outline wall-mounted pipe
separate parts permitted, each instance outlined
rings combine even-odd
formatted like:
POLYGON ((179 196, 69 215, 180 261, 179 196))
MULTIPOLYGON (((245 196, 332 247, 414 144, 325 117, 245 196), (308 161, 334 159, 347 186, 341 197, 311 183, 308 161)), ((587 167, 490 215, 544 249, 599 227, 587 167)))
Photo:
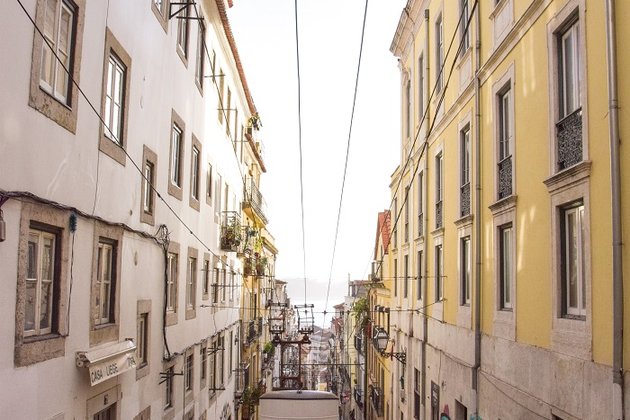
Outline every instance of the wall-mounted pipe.
POLYGON ((618 108, 617 81, 616 35, 615 6, 614 0, 606 0, 606 7, 607 72, 608 76, 610 157, 611 173, 612 240, 613 254, 613 375, 613 419, 624 419, 624 409, 623 405, 624 395, 623 360, 623 276, 622 253, 621 206, 621 187, 618 108))

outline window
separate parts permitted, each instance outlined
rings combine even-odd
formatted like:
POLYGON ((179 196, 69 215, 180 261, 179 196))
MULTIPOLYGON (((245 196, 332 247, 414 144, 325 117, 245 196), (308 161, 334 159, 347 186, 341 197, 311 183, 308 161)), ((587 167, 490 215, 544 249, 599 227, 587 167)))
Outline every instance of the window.
POLYGON ((184 383, 185 391, 188 392, 192 391, 193 387, 193 362, 194 352, 186 356, 185 368, 185 372, 184 383))
POLYGON ((40 81, 40 87, 56 99, 64 104, 70 105, 70 83, 67 69, 71 71, 71 66, 74 50, 75 9, 70 2, 59 0, 45 0, 45 6, 43 24, 43 30, 44 38, 42 50, 40 81))
POLYGON ((210 287, 210 281, 211 271, 209 257, 205 256, 207 257, 204 257, 203 268, 203 273, 202 292, 203 298, 206 299, 208 298, 210 287))
POLYGON ((172 366, 166 370, 165 389, 165 396, 164 409, 167 410, 173 407, 173 379, 175 372, 172 366))
POLYGON ((208 162, 207 173, 206 194, 206 202, 208 205, 212 205, 213 185, 213 177, 212 170, 213 172, 212 164, 208 162))
MULTIPOLYGON (((394 249, 396 249, 398 244, 397 237, 397 223, 394 223, 393 230, 392 239, 392 244, 394 249)), ((396 222, 398 214, 398 199, 399 198, 395 197, 393 202, 393 206, 394 222, 396 222)))
POLYGON ((418 71, 417 69, 418 77, 418 103, 419 121, 419 125, 421 125, 424 119, 423 117, 424 115, 424 60, 423 55, 420 55, 418 62, 418 71))
POLYGON ((414 368, 414 392, 413 409, 413 413, 414 419, 420 419, 420 404, 421 400, 420 396, 421 390, 421 384, 422 378, 419 370, 414 368))
POLYGON ((201 143, 193 133, 192 138, 191 158, 190 187, 189 206, 198 211, 200 210, 201 178, 201 163, 202 147, 201 143))
POLYGON ((220 271, 218 267, 218 262, 216 256, 215 258, 213 269, 212 288, 212 303, 218 303, 219 299, 219 279, 220 271))
POLYGON ((470 176, 470 127, 466 126, 460 133, 460 217, 468 216, 471 212, 471 199, 470 176))
POLYGON ((78 91, 75 85, 71 82, 71 77, 78 81, 80 70, 85 0, 38 0, 35 19, 37 26, 42 30, 43 38, 36 31, 33 41, 30 81, 29 105, 72 133, 76 133, 76 125, 78 113, 78 91))
POLYGON ((186 64, 188 55, 189 33, 189 5, 186 5, 178 14, 176 17, 177 21, 177 49, 178 53, 182 59, 186 64))
POLYGON ((177 303, 177 296, 178 274, 178 254, 174 252, 169 252, 167 256, 167 277, 166 300, 167 315, 170 312, 176 323, 177 303))
POLYGON ((443 75, 444 55, 444 46, 443 29, 443 25, 442 16, 439 16, 436 21, 435 28, 436 57, 436 83, 437 93, 441 92, 443 85, 443 75))
MULTIPOLYGON (((170 150, 169 173, 168 193, 181 201, 183 196, 183 166, 184 144, 184 136, 185 128, 183 120, 173 111, 172 114, 171 130, 170 135, 170 150)), ((193 137, 193 143, 198 144, 198 150, 200 150, 200 146, 193 137)))
POLYGON ((227 90, 227 94, 225 111, 226 115, 226 122, 225 126, 228 137, 230 136, 230 132, 231 110, 231 96, 232 96, 230 88, 228 86, 227 90))
POLYGON ((409 196, 410 191, 410 187, 408 185, 405 189, 404 215, 404 239, 405 243, 408 243, 409 239, 409 203, 411 198, 409 196))
POLYGON ((460 0, 461 11, 460 24, 461 46, 461 52, 462 56, 468 51, 471 45, 470 40, 470 27, 467 27, 469 16, 469 9, 468 0, 460 0))
POLYGON ((215 214, 220 214, 221 210, 221 205, 222 183, 222 176, 218 173, 217 176, 215 180, 215 201, 214 206, 215 210, 215 214))
POLYGON ((423 232, 424 222, 424 202, 423 198, 424 194, 424 176, 423 171, 420 171, 418 177, 418 212, 417 216, 418 228, 418 236, 423 236, 424 230, 423 232))
POLYGON ((511 105, 512 98, 511 93, 511 89, 509 87, 497 95, 498 105, 498 166, 497 170, 498 190, 498 200, 512 195, 512 176, 513 172, 512 151, 511 105))
POLYGON ((211 347, 208 349, 209 359, 209 393, 214 394, 216 390, 217 386, 216 381, 216 351, 217 345, 216 338, 214 338, 211 343, 211 347))
POLYGON ((223 388, 224 382, 224 355, 225 351, 224 346, 224 339, 223 335, 219 335, 217 342, 218 349, 217 354, 218 355, 216 363, 217 364, 216 375, 216 379, 218 387, 223 388))
POLYGON ((104 110, 105 130, 105 136, 117 144, 122 146, 122 130, 124 122, 123 114, 124 100, 124 87, 126 76, 126 67, 118 58, 115 54, 111 53, 108 60, 106 79, 105 104, 104 110))
POLYGON ((126 146, 126 138, 130 82, 131 59, 108 27, 105 38, 105 57, 103 71, 101 113, 104 123, 100 128, 99 150, 112 158, 122 165, 126 164, 126 155, 124 150, 126 146))
POLYGON ((141 181, 141 202, 140 221, 154 226, 155 220, 155 208, 156 192, 154 188, 156 181, 157 155, 145 145, 143 147, 143 162, 144 162, 141 181))
POLYGON ((153 191, 149 184, 153 186, 155 172, 153 163, 149 161, 145 161, 143 173, 144 176, 143 181, 144 185, 143 198, 143 211, 148 214, 152 214, 154 206, 154 200, 153 191))
POLYGON ((231 377, 233 369, 233 347, 232 343, 234 342, 233 332, 231 330, 229 336, 229 341, 227 344, 228 350, 229 348, 228 359, 228 377, 231 377))
POLYGON ((235 277, 235 271, 232 269, 230 272, 230 276, 229 293, 229 297, 230 301, 234 300, 235 277))
POLYGON ((207 353, 208 355, 207 345, 204 341, 200 347, 200 354, 199 354, 201 362, 200 365, 200 379, 201 387, 205 386, 206 379, 207 375, 207 353))
POLYGON ((564 314, 568 317, 586 317, 586 311, 585 252, 584 251, 585 232, 584 225, 584 206, 580 201, 578 203, 561 209, 561 233, 562 237, 561 248, 562 255, 561 264, 562 273, 564 314))
POLYGON ((411 87, 411 82, 409 79, 406 84, 405 91, 405 136, 408 141, 411 134, 412 117, 411 110, 411 102, 412 98, 411 87))
POLYGON ((460 239, 460 280, 461 284, 460 289, 461 296, 460 297, 460 305, 470 305, 471 295, 471 258, 470 237, 468 236, 460 239))
POLYGON ((455 400, 455 415, 454 420, 467 420, 468 418, 467 409, 468 408, 459 401, 455 400))
POLYGON ((581 64, 580 49, 580 29, 577 11, 568 17, 568 23, 563 25, 558 32, 554 34, 556 39, 558 80, 557 84, 558 120, 556 124, 556 169, 560 171, 582 162, 584 153, 582 115, 582 99, 580 93, 580 85, 583 75, 580 68, 581 64))
POLYGON ((404 257, 403 276, 404 274, 403 281, 403 297, 406 298, 408 297, 409 279, 408 271, 409 267, 408 263, 409 261, 408 255, 405 255, 404 257))
POLYGON ((398 275, 397 264, 397 259, 394 259, 394 296, 397 296, 398 290, 398 278, 397 273, 398 275))
POLYGON ((227 275, 225 267, 221 270, 221 281, 220 285, 221 293, 221 302, 225 302, 226 298, 226 297, 227 275))
POLYGON ((444 298, 443 283, 443 249, 442 244, 435 246, 435 302, 440 301, 444 298))
POLYGON ((199 200, 199 173, 200 159, 199 150, 193 145, 192 152, 192 158, 191 181, 191 194, 194 199, 199 200))
POLYGON ((177 125, 173 125, 172 129, 171 144, 171 183, 180 188, 181 188, 181 158, 182 131, 177 125))
POLYGON ((579 24, 577 20, 557 35, 558 39, 559 79, 560 119, 564 118, 581 107, 579 88, 580 73, 579 68, 579 59, 578 34, 579 24))
POLYGON ((193 314, 191 314, 194 318, 194 313, 196 306, 196 293, 197 265, 196 250, 189 249, 189 255, 193 252, 195 256, 189 256, 188 261, 187 273, 186 296, 186 301, 187 319, 189 319, 189 312, 193 310, 193 314))
POLYGON ((97 268, 96 287, 95 314, 94 325, 114 323, 114 315, 113 311, 115 298, 115 273, 116 269, 115 264, 116 260, 115 255, 117 251, 115 242, 109 241, 105 239, 101 239, 98 245, 97 268))
POLYGON ((418 251, 417 254, 417 299, 419 300, 423 300, 423 286, 422 282, 423 278, 423 251, 418 251))
POLYGON ((437 229, 442 228, 443 224, 443 160, 443 156, 441 152, 435 157, 436 184, 435 185, 435 202, 436 200, 435 209, 435 219, 436 217, 435 228, 437 229))
MULTIPOLYGON (((225 75, 222 69, 220 67, 219 72, 216 76, 219 80, 219 89, 218 95, 219 93, 218 104, 218 117, 219 123, 223 124, 224 116, 224 97, 225 75)), ((216 82, 216 77, 215 80, 216 82)))
POLYGON ((155 16, 166 33, 168 29, 167 11, 168 5, 168 0, 151 0, 151 8, 155 16))
POLYGON ((58 310, 57 306, 59 297, 55 295, 55 279, 56 275, 55 268, 60 256, 56 255, 57 239, 56 234, 36 229, 30 229, 28 238, 24 312, 24 323, 23 327, 24 337, 35 335, 43 335, 53 332, 52 325, 54 313, 58 310))
POLYGON ((499 271, 500 309, 503 310, 512 310, 513 306, 512 292, 513 284, 513 229, 512 224, 499 226, 499 271))
POLYGON ((204 76, 205 60, 205 26, 202 20, 198 20, 198 33, 196 55, 195 78, 197 84, 199 89, 203 91, 204 76))
POLYGON ((143 368, 147 365, 148 361, 148 345, 149 347, 148 338, 148 324, 149 314, 145 312, 146 313, 142 313, 138 316, 137 325, 136 352, 137 360, 137 369, 143 368))

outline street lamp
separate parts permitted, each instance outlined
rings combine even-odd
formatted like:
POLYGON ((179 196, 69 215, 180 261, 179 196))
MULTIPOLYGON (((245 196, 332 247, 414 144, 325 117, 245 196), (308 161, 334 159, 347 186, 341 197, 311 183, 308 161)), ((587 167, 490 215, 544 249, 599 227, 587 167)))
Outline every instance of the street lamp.
POLYGON ((392 357, 396 359, 404 365, 406 362, 406 352, 386 352, 387 347, 389 340, 389 336, 386 330, 382 328, 377 327, 374 334, 373 338, 373 342, 376 348, 383 357, 392 357))

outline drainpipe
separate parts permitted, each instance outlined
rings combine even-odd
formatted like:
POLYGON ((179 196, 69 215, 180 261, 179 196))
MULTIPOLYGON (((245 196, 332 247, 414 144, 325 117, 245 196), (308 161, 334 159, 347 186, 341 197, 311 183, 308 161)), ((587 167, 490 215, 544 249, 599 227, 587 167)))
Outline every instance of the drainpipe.
POLYGON ((621 203, 621 184, 619 144, 619 131, 617 85, 616 29, 614 0, 606 0, 606 26, 609 114, 610 158, 611 168, 611 189, 613 265, 613 411, 613 419, 624 419, 623 404, 624 395, 623 388, 624 383, 623 372, 623 282, 622 259, 621 203))
POLYGON ((476 24, 475 33, 475 84, 474 88, 475 104, 475 213, 474 221, 475 227, 475 284, 474 307, 474 329, 475 333, 474 356, 474 364, 472 374, 472 380, 473 400, 474 406, 472 410, 475 419, 479 419, 479 374, 481 358, 481 276, 482 260, 481 256, 482 244, 481 238, 482 228, 481 220, 482 216, 481 202, 482 198, 481 175, 481 125, 480 80, 479 72, 481 64, 480 31, 481 27, 480 10, 479 5, 475 11, 476 24))
MULTIPOLYGON (((423 319, 422 358, 421 404, 422 408, 421 418, 424 419, 426 414, 426 371, 427 367, 426 356, 428 336, 428 318, 426 314, 426 308, 423 308, 423 319)), ((425 78, 425 85, 423 92, 426 99, 426 107, 429 108, 428 98, 430 73, 429 46, 429 9, 425 9, 424 13, 425 33, 424 60, 426 69, 425 78)), ((426 195, 428 183, 428 165, 429 159, 426 155, 428 151, 428 128, 425 135, 425 143, 423 149, 425 150, 425 163, 423 181, 423 192, 426 195)), ((428 277, 428 262, 427 249, 424 249, 423 255, 424 273, 425 284, 428 277)), ((426 231, 428 227, 428 211, 423 211, 424 215, 424 230, 426 231)), ((425 128, 430 126, 430 112, 426 112, 425 128)), ((425 286, 424 301, 428 301, 427 291, 425 286)), ((423 200, 424 205, 427 200, 423 200)))

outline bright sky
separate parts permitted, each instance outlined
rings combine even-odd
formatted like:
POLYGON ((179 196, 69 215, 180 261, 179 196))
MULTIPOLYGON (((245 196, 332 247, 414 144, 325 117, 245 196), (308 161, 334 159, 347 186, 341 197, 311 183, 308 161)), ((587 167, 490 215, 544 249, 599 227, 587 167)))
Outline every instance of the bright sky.
MULTIPOLYGON (((294 0, 236 0, 228 13, 250 89, 263 123, 261 135, 267 172, 261 181, 261 190, 267 202, 270 232, 274 235, 279 252, 275 278, 289 281, 289 295, 295 305, 305 302, 304 275, 307 279, 306 303, 315 304, 315 311, 324 311, 329 278, 331 282, 328 311, 347 294, 347 279, 366 279, 369 273, 375 240, 377 213, 389 207, 389 181, 399 159, 399 73, 396 59, 389 50, 405 0, 373 0, 369 2, 357 99, 351 138, 349 160, 336 249, 333 264, 333 251, 358 59, 365 2, 361 0, 298 0, 299 49, 302 105, 302 129, 304 212, 306 263, 304 268, 303 257, 300 197, 296 45, 294 0)), ((322 314, 315 313, 318 325, 322 325, 322 314)), ((328 314, 325 321, 328 328, 330 319, 328 314)))

